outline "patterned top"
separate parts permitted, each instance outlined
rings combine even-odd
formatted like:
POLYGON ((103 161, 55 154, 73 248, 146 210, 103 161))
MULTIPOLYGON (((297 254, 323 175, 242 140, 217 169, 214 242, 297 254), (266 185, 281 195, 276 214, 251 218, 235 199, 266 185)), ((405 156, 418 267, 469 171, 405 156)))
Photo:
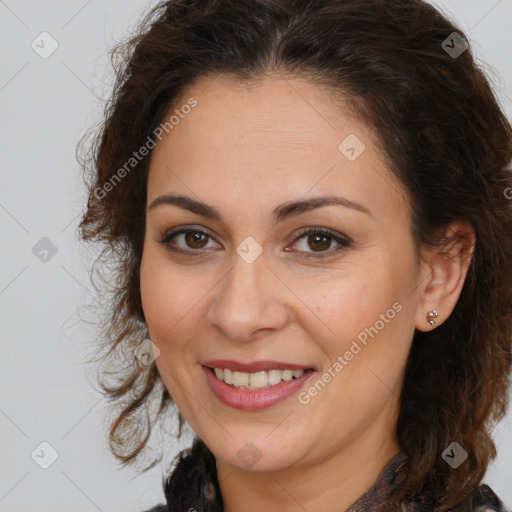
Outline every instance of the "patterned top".
MULTIPOLYGON (((212 453, 200 439, 196 437, 192 446, 180 454, 178 463, 164 485, 166 504, 160 504, 144 512, 223 512, 222 498, 217 478, 215 459, 212 453)), ((404 452, 399 452, 389 462, 371 488, 356 500, 345 512, 375 512, 384 510, 386 495, 395 483, 399 481, 407 457, 404 452)), ((453 510, 453 512, 512 512, 496 495, 488 485, 482 484, 477 488, 475 492, 453 510)), ((434 509, 425 498, 415 498, 413 502, 403 502, 393 508, 393 512, 430 512, 434 509)))

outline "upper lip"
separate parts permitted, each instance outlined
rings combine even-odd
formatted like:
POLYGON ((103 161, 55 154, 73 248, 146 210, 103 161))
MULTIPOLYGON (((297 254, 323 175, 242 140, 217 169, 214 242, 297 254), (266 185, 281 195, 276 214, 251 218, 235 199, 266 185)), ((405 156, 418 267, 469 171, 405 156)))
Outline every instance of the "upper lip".
POLYGON ((283 370, 287 369, 296 370, 303 370, 312 369, 312 367, 307 365, 293 364, 293 363, 278 361, 264 360, 248 362, 241 362, 233 360, 221 359, 217 360, 211 360, 201 363, 205 366, 212 368, 218 368, 227 369, 234 371, 250 373, 275 369, 283 370))

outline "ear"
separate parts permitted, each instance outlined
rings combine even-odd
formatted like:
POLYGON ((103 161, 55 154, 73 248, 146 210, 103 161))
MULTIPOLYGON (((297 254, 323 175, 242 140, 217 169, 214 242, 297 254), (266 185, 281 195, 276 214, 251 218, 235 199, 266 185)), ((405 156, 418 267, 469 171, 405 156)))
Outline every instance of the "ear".
POLYGON ((415 321, 416 330, 424 331, 431 331, 446 320, 452 312, 459 298, 473 254, 476 241, 476 236, 472 227, 468 222, 456 221, 446 227, 440 242, 436 248, 430 248, 422 250, 421 259, 421 269, 420 294, 415 321), (427 314, 431 311, 437 312, 437 317, 429 318, 427 314), (430 318, 435 321, 434 327, 429 322, 430 318))

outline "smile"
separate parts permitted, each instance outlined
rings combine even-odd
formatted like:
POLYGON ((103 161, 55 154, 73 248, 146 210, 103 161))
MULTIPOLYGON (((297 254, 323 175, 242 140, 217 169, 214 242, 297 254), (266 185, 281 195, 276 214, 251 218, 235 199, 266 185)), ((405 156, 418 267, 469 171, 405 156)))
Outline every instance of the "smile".
POLYGON ((264 409, 283 401, 300 391, 307 381, 317 373, 313 368, 302 367, 288 363, 279 363, 267 361, 262 361, 251 363, 241 363, 224 360, 215 360, 202 365, 207 384, 214 397, 224 404, 237 409, 248 410, 257 410, 264 409))
POLYGON ((236 388, 243 389, 264 389, 278 384, 282 381, 288 381, 301 377, 305 372, 305 370, 298 370, 284 369, 286 370, 275 369, 251 373, 235 371, 225 368, 213 368, 214 373, 218 379, 236 388))

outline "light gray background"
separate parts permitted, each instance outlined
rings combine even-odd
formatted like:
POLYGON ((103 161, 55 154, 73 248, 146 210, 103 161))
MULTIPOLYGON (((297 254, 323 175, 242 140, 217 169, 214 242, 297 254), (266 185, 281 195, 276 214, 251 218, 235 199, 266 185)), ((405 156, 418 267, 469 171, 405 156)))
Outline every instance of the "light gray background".
MULTIPOLYGON (((105 443, 104 403, 91 386, 83 364, 92 330, 80 322, 76 312, 80 305, 91 300, 88 270, 90 262, 74 236, 86 196, 75 157, 75 145, 87 128, 101 118, 102 104, 98 98, 107 99, 113 82, 107 52, 117 40, 126 36, 152 2, 129 0, 10 0, 0 1, 0 138, 1 158, 0 219, 2 231, 2 255, 0 275, 0 303, 2 334, 0 405, 0 511, 140 511, 163 501, 160 466, 137 478, 136 469, 119 470, 105 443), (48 469, 41 469, 30 456, 43 440, 51 444, 59 456, 48 469), (30 46, 43 30, 48 32, 60 45, 51 56, 44 60, 30 46), (43 236, 51 239, 58 252, 45 263, 36 258, 31 249, 43 236)), ((512 117, 512 69, 510 63, 512 48, 512 0, 445 0, 433 2, 454 16, 471 39, 473 49, 494 82, 503 108, 512 117)), ((484 479, 511 506, 512 500, 512 411, 495 431, 499 455, 484 479)))

